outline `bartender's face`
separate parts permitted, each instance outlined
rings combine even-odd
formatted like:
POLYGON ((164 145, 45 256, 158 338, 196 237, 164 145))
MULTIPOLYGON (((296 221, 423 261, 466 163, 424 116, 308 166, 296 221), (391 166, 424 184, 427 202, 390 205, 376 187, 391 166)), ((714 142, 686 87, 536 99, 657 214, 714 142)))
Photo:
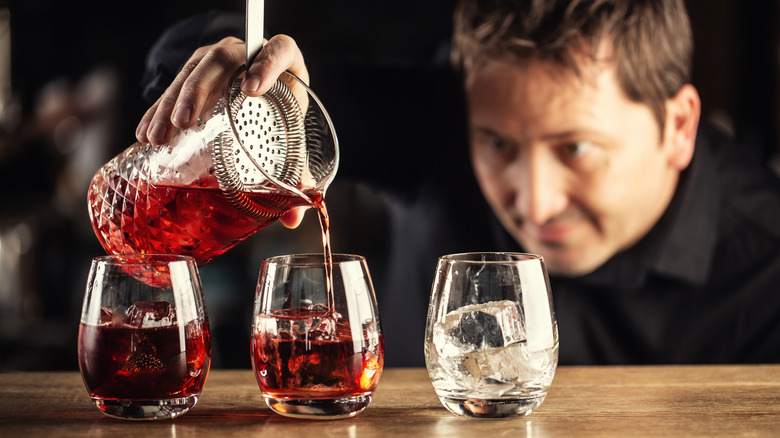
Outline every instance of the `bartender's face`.
POLYGON ((473 167, 484 195, 504 226, 526 251, 543 255, 550 273, 571 276, 582 275, 599 267, 615 254, 633 245, 649 231, 668 207, 678 181, 679 172, 688 165, 695 135, 686 152, 675 129, 668 126, 674 112, 667 104, 668 115, 663 137, 657 121, 648 107, 630 100, 618 85, 613 64, 584 61, 581 77, 538 61, 525 68, 494 61, 474 73, 467 89, 473 167))

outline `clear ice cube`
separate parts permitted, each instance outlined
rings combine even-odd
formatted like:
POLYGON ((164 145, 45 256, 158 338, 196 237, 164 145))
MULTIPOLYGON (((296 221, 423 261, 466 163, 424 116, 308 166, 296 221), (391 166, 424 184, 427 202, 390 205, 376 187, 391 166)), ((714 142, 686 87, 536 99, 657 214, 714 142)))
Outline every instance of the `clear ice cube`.
POLYGON ((164 301, 147 301, 143 302, 137 302, 129 307, 126 311, 124 322, 127 325, 136 328, 142 328, 170 326, 176 323, 176 316, 174 307, 170 302, 164 301))
POLYGON ((473 351, 463 356, 461 364, 468 376, 475 380, 477 388, 481 385, 488 386, 511 384, 507 389, 513 388, 516 382, 531 382, 540 380, 549 370, 552 358, 549 351, 545 350, 533 352, 529 351, 525 343, 517 343, 506 347, 473 351))
POLYGON ((106 307, 101 307, 100 312, 98 326, 110 326, 115 323, 117 319, 121 322, 121 318, 118 318, 117 315, 110 309, 106 307))
POLYGON ((465 306, 447 314, 443 319, 434 326, 434 344, 437 354, 437 364, 450 381, 477 391, 497 395, 513 390, 516 383, 533 381, 543 378, 544 374, 549 372, 553 358, 549 350, 531 351, 527 348, 522 309, 515 302, 504 300, 482 304, 465 306))
POLYGON ((526 340, 523 314, 517 303, 509 300, 503 300, 480 304, 470 305, 462 307, 445 315, 441 321, 437 322, 434 328, 434 343, 440 355, 445 356, 452 356, 466 353, 478 349, 493 348, 505 346, 526 340))
POLYGON ((306 317, 301 319, 296 319, 293 324, 295 332, 299 338, 303 336, 309 340, 333 340, 338 339, 338 328, 341 320, 343 320, 340 314, 334 311, 328 312, 325 306, 319 307, 313 306, 311 313, 305 312, 306 317))
POLYGON ((292 339, 309 341, 338 339, 339 329, 343 330, 347 322, 338 312, 330 311, 324 306, 314 305, 314 306, 293 310, 287 309, 279 312, 263 313, 256 316, 254 326, 256 332, 261 332, 273 337, 288 337, 292 339))

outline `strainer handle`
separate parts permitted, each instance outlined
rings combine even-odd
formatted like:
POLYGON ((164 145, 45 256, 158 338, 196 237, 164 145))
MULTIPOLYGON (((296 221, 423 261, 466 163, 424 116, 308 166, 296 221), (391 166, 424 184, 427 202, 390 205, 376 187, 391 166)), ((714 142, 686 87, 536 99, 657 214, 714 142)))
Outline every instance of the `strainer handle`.
POLYGON ((264 0, 246 0, 245 34, 246 38, 246 69, 248 70, 254 59, 263 47, 264 7, 264 0))

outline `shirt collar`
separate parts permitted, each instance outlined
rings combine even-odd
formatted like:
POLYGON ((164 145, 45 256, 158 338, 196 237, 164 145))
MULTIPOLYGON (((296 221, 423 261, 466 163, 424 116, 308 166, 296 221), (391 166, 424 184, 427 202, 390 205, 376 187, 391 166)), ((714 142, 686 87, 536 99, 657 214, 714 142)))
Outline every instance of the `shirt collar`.
POLYGON ((662 275, 674 277, 695 285, 702 285, 710 275, 710 270, 717 237, 717 229, 719 217, 719 186, 717 167, 709 142, 699 142, 693 160, 686 173, 686 180, 681 181, 681 187, 679 191, 679 202, 673 203, 669 211, 671 226, 662 238, 660 250, 652 266, 655 271, 662 275))

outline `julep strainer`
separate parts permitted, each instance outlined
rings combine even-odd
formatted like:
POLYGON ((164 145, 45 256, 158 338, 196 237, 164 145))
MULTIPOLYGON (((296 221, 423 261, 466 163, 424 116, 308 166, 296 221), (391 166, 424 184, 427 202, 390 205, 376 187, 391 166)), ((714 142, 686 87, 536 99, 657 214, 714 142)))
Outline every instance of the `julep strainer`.
POLYGON ((222 108, 232 127, 230 132, 224 132, 215 141, 213 149, 215 172, 221 188, 232 201, 255 214, 262 214, 249 199, 247 193, 273 191, 282 188, 310 202, 315 195, 323 196, 337 170, 339 157, 338 142, 330 118, 316 95, 298 78, 287 72, 283 73, 269 92, 259 97, 249 97, 239 89, 245 73, 241 70, 232 82, 222 108))

